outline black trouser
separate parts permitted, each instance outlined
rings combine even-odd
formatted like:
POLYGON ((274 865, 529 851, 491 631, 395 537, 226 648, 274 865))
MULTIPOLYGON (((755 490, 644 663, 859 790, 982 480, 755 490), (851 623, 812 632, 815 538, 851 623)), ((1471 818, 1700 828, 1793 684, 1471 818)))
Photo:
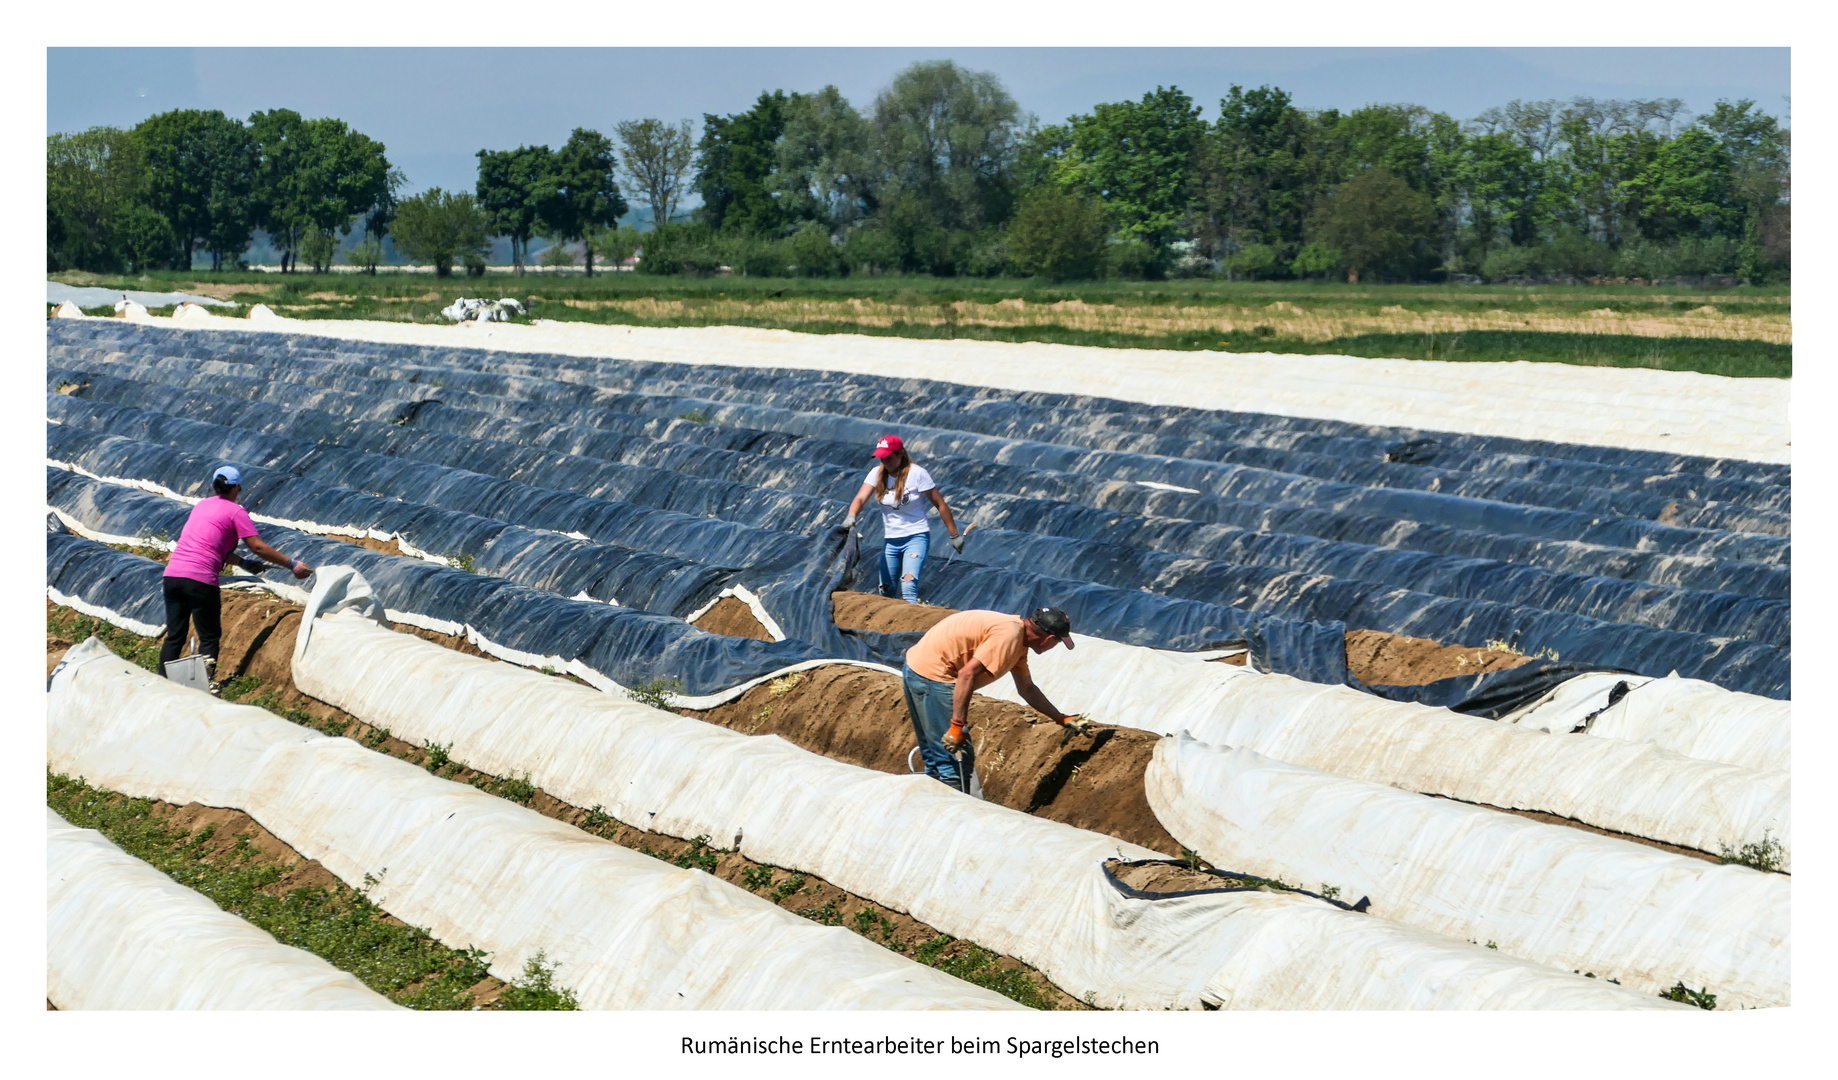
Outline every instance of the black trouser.
POLYGON ((195 623, 199 644, 199 652, 216 659, 219 654, 221 631, 221 594, 218 586, 180 577, 165 577, 162 582, 166 611, 166 632, 160 654, 161 674, 164 674, 164 665, 178 659, 185 644, 188 623, 195 623))

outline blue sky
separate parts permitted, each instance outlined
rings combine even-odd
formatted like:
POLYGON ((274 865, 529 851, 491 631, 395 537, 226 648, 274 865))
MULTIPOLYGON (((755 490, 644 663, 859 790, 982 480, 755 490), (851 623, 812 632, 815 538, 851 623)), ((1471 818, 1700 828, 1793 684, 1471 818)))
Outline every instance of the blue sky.
POLYGON ((127 126, 172 107, 219 109, 238 118, 260 109, 288 107, 310 116, 335 115, 383 142, 416 191, 431 185, 469 189, 476 178, 476 150, 530 143, 560 144, 577 125, 609 132, 617 120, 647 116, 675 119, 745 110, 762 89, 813 90, 831 82, 864 109, 897 70, 915 60, 943 58, 997 74, 1021 106, 1051 123, 1100 102, 1137 97, 1158 85, 1177 84, 1215 116, 1218 100, 1232 84, 1282 86, 1304 107, 1349 109, 1376 102, 1412 102, 1462 118, 1515 98, 1679 97, 1695 112, 1708 110, 1718 98, 1752 97, 1765 111, 1786 116, 1790 51, 1785 48, 856 48, 463 49, 459 48, 53 48, 48 50, 48 132, 71 131, 97 125, 127 126))

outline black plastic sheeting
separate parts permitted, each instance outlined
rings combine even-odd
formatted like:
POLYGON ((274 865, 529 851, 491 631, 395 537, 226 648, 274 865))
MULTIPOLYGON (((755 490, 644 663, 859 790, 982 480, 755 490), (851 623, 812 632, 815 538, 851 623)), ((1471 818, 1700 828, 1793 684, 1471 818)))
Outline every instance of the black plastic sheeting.
MULTIPOLYGON (((1637 516, 1687 521, 1694 513, 1677 501, 1642 493, 1598 493, 1586 488, 1553 487, 1541 493, 1548 505, 1527 505, 1445 491, 1395 489, 1233 464, 1096 450, 925 427, 908 422, 900 427, 909 444, 928 455, 953 455, 1070 473, 1091 478, 1168 484, 1223 496, 1282 505, 1305 505, 1458 528, 1563 540, 1579 540, 1679 554, 1700 554, 1785 563, 1790 545, 1785 536, 1731 531, 1722 527, 1688 527, 1637 516)), ((598 405, 639 411, 648 415, 700 415, 719 423, 763 427, 782 432, 871 445, 888 424, 838 415, 742 403, 722 403, 700 398, 608 393, 577 384, 528 379, 508 388, 503 378, 452 369, 437 369, 442 394, 475 386, 549 393, 548 407, 598 405)), ((200 388, 229 386, 221 371, 197 370, 196 362, 183 360, 126 368, 140 378, 174 374, 200 388)), ((379 393, 393 381, 345 373, 318 380, 353 392, 379 393)), ((1761 517, 1746 524, 1787 532, 1787 515, 1774 511, 1753 511, 1761 517)), ((296 364, 280 365, 252 391, 259 394, 272 379, 300 379, 296 364)), ((314 399, 324 390, 302 392, 314 399)))
MULTIPOLYGON (((686 694, 711 694, 804 661, 831 657, 803 641, 767 642, 708 633, 677 619, 589 601, 575 601, 491 577, 271 527, 264 538, 314 565, 350 564, 367 578, 390 609, 468 625, 497 644, 528 653, 580 661, 625 686, 638 686, 659 678, 679 678, 686 694)), ((47 536, 47 584, 62 593, 156 626, 164 621, 160 564, 81 537, 53 531, 47 536)))
MULTIPOLYGON (((1065 431, 1071 444, 1160 454, 1143 442, 1121 442, 1120 435, 1174 436, 1182 440, 1180 457, 1203 457, 1207 440, 1326 454, 1342 460, 1392 458, 1393 447, 1414 442, 1413 464, 1439 464, 1465 472, 1595 487, 1648 490, 1677 478, 1703 480, 1696 493, 1667 490, 1659 493, 1695 499, 1733 501, 1760 509, 1786 494, 1791 477, 1788 466, 1496 436, 1469 435, 1250 413, 1158 406, 1087 396, 980 388, 920 379, 803 370, 641 362, 352 341, 318 337, 225 331, 204 335, 172 329, 80 324, 59 327, 53 338, 119 343, 124 354, 158 355, 175 347, 189 356, 239 361, 264 351, 297 360, 387 361, 386 375, 418 365, 439 365, 464 355, 468 371, 583 381, 597 386, 642 389, 665 385, 702 387, 705 395, 728 389, 753 394, 783 390, 786 379, 798 379, 851 415, 874 417, 853 407, 857 402, 922 401, 993 417, 1003 424, 1031 423, 1040 431, 1065 431)), ((1014 428, 971 427, 989 434, 1014 434, 1014 428)))
MULTIPOLYGON (((1342 636, 1337 662, 1327 668, 1325 640, 1344 633, 1346 620, 1321 617, 1319 611, 1352 611, 1364 626, 1442 640, 1494 640, 1554 642, 1540 647, 1577 654, 1594 665, 1670 670, 1748 692, 1786 694, 1788 654, 1771 646, 1470 601, 1452 601, 1401 590, 1361 591, 1356 583, 1287 575, 1259 578, 1249 569, 1214 563, 1211 576, 1189 567, 1206 589, 1232 589, 1244 596, 1255 585, 1254 611, 1321 628, 1314 632, 1264 630, 1264 637, 1289 643, 1267 668, 1318 681, 1347 682, 1342 636), (1315 645, 1292 647, 1305 637, 1315 645)), ((554 530, 569 529, 690 557, 712 549, 749 573, 735 575, 762 595, 788 633, 820 638, 828 615, 827 595, 784 595, 767 582, 796 567, 810 550, 807 537, 684 514, 667 515, 444 467, 329 447, 290 447, 280 457, 320 456, 306 471, 334 475, 347 487, 446 506, 554 530)), ((1198 649, 1250 638, 1257 617, 1237 608, 1091 583, 1104 545, 1068 552, 1069 541, 1000 532, 982 546, 1013 544, 1016 561, 1051 566, 1051 577, 949 561, 928 574, 928 597, 951 607, 993 606, 1020 611, 1049 602, 1067 609, 1090 634, 1158 647, 1198 649)), ((210 457, 172 447, 59 425, 47 431, 48 453, 95 473, 153 482, 184 494, 202 494, 203 479, 225 457, 245 468, 246 501, 253 512, 348 527, 382 528, 383 518, 332 518, 354 506, 349 495, 289 502, 285 514, 268 509, 272 491, 287 476, 216 446, 210 457)), ((423 550, 435 550, 454 533, 450 530, 408 539, 423 550)), ((514 573, 517 559, 481 556, 514 573)), ((563 537, 538 546, 552 555, 563 537)))
MULTIPOLYGON (((1063 579, 1123 592, 1143 581, 1160 593, 1219 607, 1219 600, 1300 623, 1353 624, 1442 641, 1512 641, 1614 667, 1645 665, 1758 693, 1785 681, 1787 658, 1776 646, 1614 623, 1494 602, 1459 601, 1334 579, 1176 558, 1135 549, 1004 531, 978 534, 979 557, 1063 579)), ((709 491, 709 483, 667 474, 657 479, 642 470, 620 492, 631 501, 664 501, 693 519, 678 550, 687 554, 716 545, 727 564, 754 569, 753 589, 760 571, 783 571, 799 561, 810 545, 802 538, 835 510, 805 505, 788 494, 771 494, 740 485, 709 491), (736 522, 706 522, 701 516, 737 504, 748 519, 788 525, 769 537, 736 522)), ((193 423, 197 443, 254 470, 250 480, 249 509, 332 525, 382 526, 378 521, 321 516, 339 511, 330 503, 284 512, 268 510, 260 470, 282 461, 350 489, 430 491, 477 485, 470 475, 452 479, 429 471, 436 467, 321 446, 285 445, 272 460, 237 456, 226 440, 212 441, 193 423)), ((101 474, 153 481, 172 488, 210 473, 212 459, 174 448, 60 426, 47 434, 51 453, 101 474)), ((516 460, 530 449, 447 439, 454 467, 469 465, 520 474, 516 460)), ((609 538, 572 518, 556 519, 550 506, 550 516, 532 522, 609 538)), ((570 480, 584 473, 548 455, 539 469, 570 480)), ((1106 619, 1091 632, 1117 638, 1126 631, 1106 607, 1106 619)), ((932 574, 931 601, 960 605, 932 574)), ((1241 620, 1218 626, 1229 637, 1245 636, 1241 620)), ((409 534, 415 546, 433 550, 443 542, 409 534)), ((609 483, 570 484, 574 490, 606 491, 609 483)), ((1296 662, 1296 672, 1321 672, 1315 660, 1296 662)), ((494 519, 524 520, 493 508, 494 519)), ((385 430, 418 444, 421 436, 385 430)), ((628 467, 598 467, 594 474, 628 467)))
MULTIPOLYGON (((1364 593, 1410 584, 1412 594, 1504 604, 1786 646, 1791 612, 1785 600, 1669 587, 1592 575, 1552 573, 1499 561, 1472 560, 1136 515, 1120 515, 1062 501, 954 493, 962 517, 983 526, 971 559, 1210 601, 1250 603, 1287 572, 1361 583, 1364 593), (1083 569, 1062 568, 1067 558, 1079 559, 1083 569)), ((515 432, 502 430, 510 421, 475 423, 466 436, 292 410, 223 409, 199 391, 174 401, 170 392, 155 392, 161 403, 192 416, 212 415, 256 429, 525 479, 546 472, 567 478, 572 489, 802 533, 841 516, 839 493, 853 494, 857 471, 601 432, 591 440, 602 454, 658 462, 660 469, 543 450, 582 443, 567 427, 515 432), (532 443, 501 442, 483 438, 485 430, 532 436, 532 443)), ((90 394, 117 400, 137 398, 136 384, 100 376, 80 399, 50 393, 47 406, 53 418, 97 430, 145 432, 162 441, 217 448, 224 454, 284 467, 308 461, 316 448, 232 433, 154 413, 95 404, 90 394)), ((1311 619, 1348 617, 1333 611, 1288 612, 1311 619)), ((1407 629, 1400 623, 1395 632, 1428 633, 1434 628, 1407 629)))
MULTIPOLYGON (((568 599, 491 577, 271 526, 261 529, 268 542, 314 565, 352 565, 365 575, 389 609, 470 625, 498 644, 524 652, 581 661, 627 687, 675 676, 690 695, 713 693, 814 658, 872 660, 894 665, 918 635, 847 632, 809 615, 819 603, 826 607, 836 577, 846 571, 844 530, 831 530, 815 547, 806 566, 777 580, 791 612, 806 615, 785 629, 825 639, 822 648, 796 636, 774 643, 709 634, 675 618, 592 602, 568 599)), ((145 622, 163 622, 158 563, 87 540, 53 532, 48 543, 47 585, 145 622)), ((151 493, 107 484, 60 470, 50 470, 49 498, 86 527, 118 535, 169 532, 182 525, 190 507, 151 493)), ((1294 653, 1307 662, 1336 664, 1344 674, 1344 627, 1318 627, 1275 620, 1247 620, 1250 643, 1264 662, 1281 664, 1294 653)), ((1039 600, 1062 595, 1043 582, 1039 600)))
MULTIPOLYGON (((1621 518, 1603 521, 1572 510, 1358 485, 1301 472, 1334 473, 1310 458, 1356 433, 1290 426, 1283 417, 1208 433, 1241 459, 1295 467, 1295 472, 941 429, 939 442, 967 453, 926 459, 979 524, 972 559, 928 566, 928 599, 953 606, 992 606, 989 595, 1021 595, 1032 583, 1092 592, 1085 602, 1106 622, 1148 614, 1130 633, 1089 632, 1168 648, 1257 639, 1265 624, 1317 628, 1293 639, 1325 644, 1342 621, 1442 640, 1507 640, 1603 668, 1679 673, 1778 697, 1787 691, 1787 606, 1776 596, 1675 587, 1413 551, 1294 533, 1270 535, 1217 522, 1117 512, 1130 495, 1215 512, 1340 516, 1346 526, 1373 520, 1387 533, 1441 530, 1561 555, 1744 578, 1764 592, 1786 593, 1786 538, 1621 518), (1271 502, 1172 492, 1075 472, 1095 457, 1135 477, 1251 492, 1271 502), (1569 539, 1484 535, 1535 518, 1550 532, 1574 532, 1583 518, 1592 537, 1625 542, 1620 552, 1569 539), (1477 516, 1478 530, 1411 518, 1477 516), (1194 608, 1135 612, 1144 588, 1151 600, 1194 608), (1205 621, 1179 642, 1155 631, 1192 627, 1195 611, 1205 621), (1614 615, 1613 623, 1557 609, 1577 606, 1614 615), (1390 499, 1399 516, 1370 512, 1390 499), (1784 565, 1727 558, 1738 552, 1784 565), (1631 625, 1642 617, 1672 628, 1631 625)), ((54 388, 236 426, 215 440, 216 455, 313 480, 294 492, 295 518, 350 525, 351 499, 392 486, 396 497, 493 520, 453 539, 488 548, 505 528, 577 530, 637 554, 668 554, 703 569, 702 595, 727 572, 766 578, 794 572, 860 478, 859 446, 886 424, 861 417, 908 393, 873 398, 874 388, 911 383, 817 374, 562 359, 536 366, 529 357, 331 344, 200 349, 197 342, 243 335, 95 334, 128 346, 115 355, 54 331, 54 353, 83 367, 51 371, 54 388), (608 525, 643 508, 680 515, 667 552, 655 540, 671 530, 652 516, 644 540, 579 526, 582 494, 608 525), (801 404, 821 385, 829 414, 715 399, 732 395, 801 404), (478 500, 479 473, 509 481, 478 500), (622 384, 705 396, 609 389, 622 384)), ((1666 480, 1753 499, 1757 523, 1785 523, 1786 472, 1673 459, 1666 480)), ((979 392, 940 386, 933 414, 990 431, 1038 433, 1039 425, 1077 419, 1044 411, 1068 406, 1037 399, 1013 410, 979 392)), ((1570 495, 1563 471, 1498 447, 1423 437, 1398 458, 1494 454, 1493 468, 1541 469, 1541 499, 1570 495)), ((1344 679, 1344 650, 1284 644, 1272 666, 1330 682, 1344 679), (1338 668, 1315 658, 1312 651, 1342 653, 1338 668)), ((1114 414, 1087 419, 1086 427, 1144 427, 1189 412, 1115 403, 1114 414)), ((546 581, 561 588, 584 577, 578 560, 548 551, 502 560, 524 580, 545 557, 564 565, 546 581)), ((1628 470, 1655 464, 1637 456, 1588 464, 1599 481, 1628 486, 1628 470)), ((146 435, 191 444, 202 433, 174 417, 150 422, 146 435)), ((1108 440, 1116 445, 1165 448, 1166 426, 1108 440)), ((1655 491, 1613 491, 1608 498, 1655 511, 1655 491)), ((79 403, 66 400, 74 427, 84 424, 79 403)), ((811 605, 827 626, 827 594, 811 605)), ((420 526, 438 544, 448 534, 420 526)))
MULTIPOLYGON (((1698 555, 1618 546, 1647 544, 1651 537, 1630 536, 1621 520, 1598 523, 1576 541, 1494 533, 1310 506, 1287 506, 1197 493, 1160 491, 1134 482, 1095 480, 1059 472, 946 455, 926 458, 935 475, 948 476, 952 497, 990 493, 1075 502, 1120 516, 1155 518, 1134 543, 1181 550, 1180 540, 1158 541, 1160 535, 1185 536, 1189 524, 1209 524, 1463 557, 1488 558, 1554 570, 1783 600, 1790 592, 1789 545, 1779 538, 1690 530, 1702 539, 1698 555), (1776 559, 1781 565, 1733 560, 1731 553, 1776 559)), ((595 407, 485 399, 446 388, 442 399, 464 400, 467 410, 427 401, 380 402, 376 392, 313 391, 314 407, 345 417, 387 418, 392 423, 477 437, 495 437, 702 473, 715 454, 693 452, 697 445, 739 450, 761 465, 747 472, 766 485, 786 483, 787 456, 841 468, 848 489, 862 471, 861 444, 621 413, 595 407), (692 443, 653 450, 601 428, 692 443), (505 410, 548 418, 548 424, 499 416, 505 410), (526 437, 531 428, 549 430, 541 439, 526 437)), ((54 385, 80 385, 77 395, 248 425, 262 421, 225 416, 226 400, 202 401, 159 380, 270 403, 291 402, 299 395, 275 380, 202 373, 178 364, 159 369, 123 368, 152 383, 130 382, 70 369, 53 369, 54 385)), ((339 382, 391 388, 388 381, 341 376, 339 382)), ((1582 610, 1577 613, 1639 620, 1612 612, 1582 610)), ((1203 548, 1184 552, 1211 557, 1203 548)))

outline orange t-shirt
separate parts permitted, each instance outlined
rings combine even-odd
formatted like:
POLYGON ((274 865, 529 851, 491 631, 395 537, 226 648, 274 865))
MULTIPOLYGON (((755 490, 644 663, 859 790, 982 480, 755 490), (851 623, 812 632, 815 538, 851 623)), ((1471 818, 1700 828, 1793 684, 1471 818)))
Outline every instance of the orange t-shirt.
POLYGON ((1027 652, 1021 617, 988 610, 965 610, 949 616, 932 627, 906 654, 906 661, 915 673, 931 681, 954 683, 959 673, 972 657, 980 661, 986 670, 973 681, 973 689, 979 689, 1016 669, 1027 675, 1027 652))

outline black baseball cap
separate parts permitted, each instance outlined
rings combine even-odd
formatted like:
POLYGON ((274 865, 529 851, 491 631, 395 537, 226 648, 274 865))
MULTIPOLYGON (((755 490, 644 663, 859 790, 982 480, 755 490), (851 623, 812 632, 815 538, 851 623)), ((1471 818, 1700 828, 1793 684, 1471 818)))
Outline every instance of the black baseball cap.
POLYGON ((1029 618, 1040 630, 1063 640, 1069 650, 1074 647, 1071 635, 1071 626, 1069 617, 1063 610, 1049 606, 1044 606, 1035 610, 1029 618))

